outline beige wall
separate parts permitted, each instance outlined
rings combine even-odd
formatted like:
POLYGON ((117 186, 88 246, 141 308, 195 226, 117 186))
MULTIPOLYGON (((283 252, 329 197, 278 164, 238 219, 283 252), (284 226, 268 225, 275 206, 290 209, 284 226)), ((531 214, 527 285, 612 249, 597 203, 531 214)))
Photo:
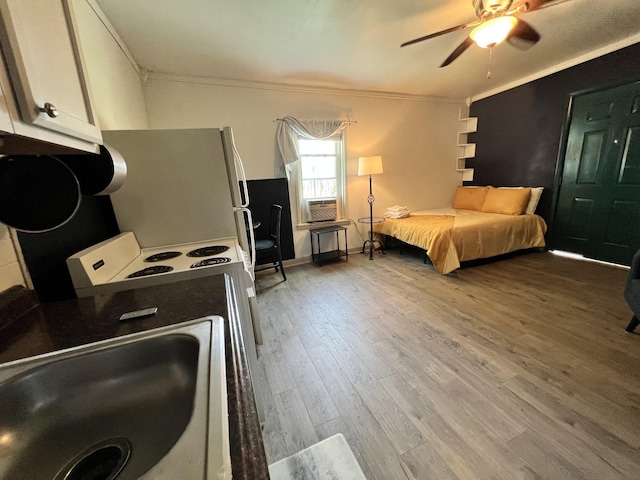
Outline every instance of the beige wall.
MULTIPOLYGON (((153 76, 144 88, 150 128, 184 128, 232 126, 238 150, 243 159, 249 179, 273 178, 275 174, 276 150, 275 142, 276 118, 289 115, 304 119, 351 119, 358 122, 349 127, 346 134, 348 183, 347 196, 348 217, 354 220, 368 215, 368 178, 357 177, 358 156, 374 154, 383 156, 384 174, 374 176, 375 214, 382 215, 386 207, 395 204, 407 205, 412 210, 450 206, 456 186, 461 183, 461 176, 455 170, 457 132, 459 128, 457 103, 422 99, 306 92, 242 86, 215 85, 199 79, 153 76)), ((294 228, 296 257, 303 258, 311 255, 308 231, 294 228)), ((368 229, 358 223, 356 232, 352 226, 349 233, 350 246, 360 245, 368 229)))
POLYGON ((74 0, 76 16, 79 32, 79 39, 86 67, 95 110, 96 109, 101 130, 122 129, 147 129, 146 111, 138 68, 129 56, 125 48, 121 48, 121 41, 94 0, 74 0))

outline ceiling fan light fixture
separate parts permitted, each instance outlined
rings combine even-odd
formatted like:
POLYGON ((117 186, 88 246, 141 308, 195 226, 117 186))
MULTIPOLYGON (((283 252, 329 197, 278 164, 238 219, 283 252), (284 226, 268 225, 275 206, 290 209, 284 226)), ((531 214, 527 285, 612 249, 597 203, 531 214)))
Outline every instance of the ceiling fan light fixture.
POLYGON ((510 31, 514 28, 518 21, 516 17, 509 15, 496 17, 483 22, 472 30, 470 34, 471 39, 479 46, 482 48, 487 48, 492 47, 500 43, 506 39, 510 31))

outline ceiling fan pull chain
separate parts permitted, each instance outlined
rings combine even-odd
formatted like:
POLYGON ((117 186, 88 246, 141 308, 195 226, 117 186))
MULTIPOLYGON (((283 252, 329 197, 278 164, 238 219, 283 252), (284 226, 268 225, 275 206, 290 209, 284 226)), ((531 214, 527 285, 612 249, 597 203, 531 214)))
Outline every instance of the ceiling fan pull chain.
POLYGON ((490 47, 489 50, 489 62, 488 67, 487 78, 488 80, 491 79, 491 67, 492 57, 493 47, 490 47))

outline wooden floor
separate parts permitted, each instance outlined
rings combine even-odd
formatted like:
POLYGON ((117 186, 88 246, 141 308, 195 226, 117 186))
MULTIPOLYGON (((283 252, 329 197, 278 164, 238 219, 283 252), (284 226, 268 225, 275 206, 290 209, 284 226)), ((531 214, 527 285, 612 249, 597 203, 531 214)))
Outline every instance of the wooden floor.
POLYGON ((262 381, 268 384, 266 421, 263 436, 270 464, 338 432, 344 433, 368 480, 421 479, 586 479, 603 480, 640 479, 640 336, 623 332, 632 314, 621 296, 627 271, 620 268, 562 258, 541 251, 487 264, 465 268, 446 276, 440 275, 418 255, 390 252, 370 260, 367 255, 351 254, 349 260, 318 266, 309 264, 288 268, 286 283, 279 274, 259 273, 257 287, 265 343, 259 348, 262 381))

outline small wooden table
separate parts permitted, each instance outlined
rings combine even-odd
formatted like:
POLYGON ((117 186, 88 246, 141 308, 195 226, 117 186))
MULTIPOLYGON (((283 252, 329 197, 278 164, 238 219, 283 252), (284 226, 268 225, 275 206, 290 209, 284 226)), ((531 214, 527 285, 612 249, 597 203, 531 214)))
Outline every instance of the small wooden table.
POLYGON ((312 261, 322 265, 323 261, 345 257, 345 261, 348 261, 347 227, 338 225, 334 225, 321 228, 317 228, 309 230, 311 239, 311 243, 312 261), (336 249, 324 252, 321 251, 320 237, 325 234, 334 233, 336 234, 336 249), (344 231, 344 250, 340 250, 340 244, 339 233, 344 231), (314 236, 317 244, 317 254, 315 253, 314 244, 314 236))

